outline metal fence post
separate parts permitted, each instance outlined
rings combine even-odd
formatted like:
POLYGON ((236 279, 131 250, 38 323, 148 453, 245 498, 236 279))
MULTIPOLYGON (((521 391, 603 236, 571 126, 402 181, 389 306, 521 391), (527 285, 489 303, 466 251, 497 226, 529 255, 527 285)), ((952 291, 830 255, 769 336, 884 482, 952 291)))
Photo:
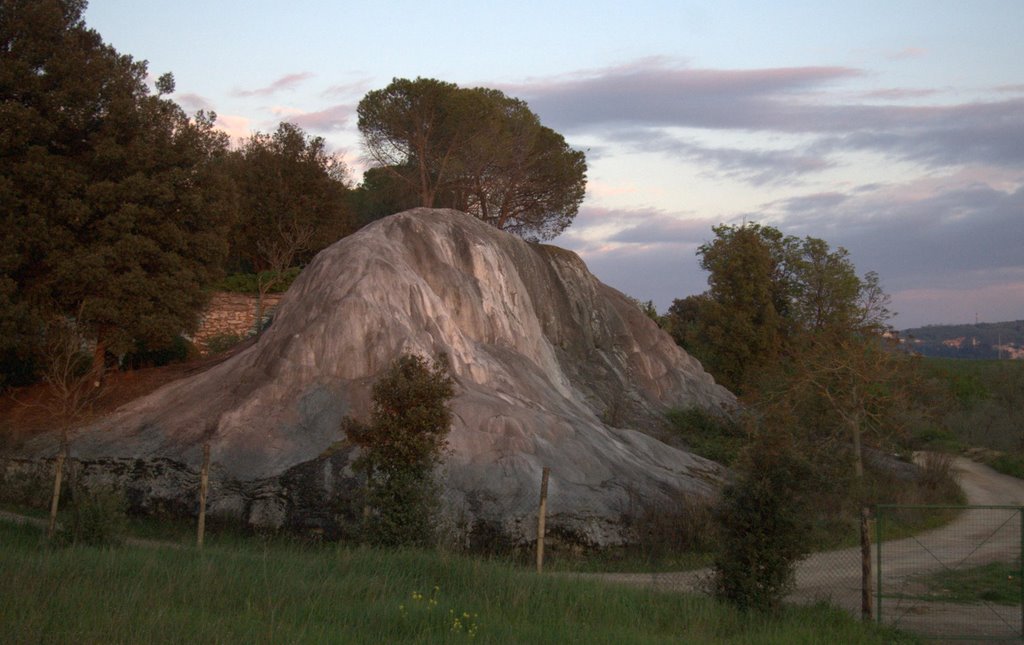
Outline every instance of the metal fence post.
POLYGON ((872 586, 873 582, 871 572, 871 543, 869 523, 870 515, 870 507, 864 506, 861 510, 860 532, 862 569, 861 584, 861 617, 863 621, 870 621, 872 617, 872 586))
POLYGON ((876 621, 880 626, 882 623, 882 541, 884 507, 881 505, 876 505, 875 509, 876 521, 876 573, 877 577, 876 600, 876 621))

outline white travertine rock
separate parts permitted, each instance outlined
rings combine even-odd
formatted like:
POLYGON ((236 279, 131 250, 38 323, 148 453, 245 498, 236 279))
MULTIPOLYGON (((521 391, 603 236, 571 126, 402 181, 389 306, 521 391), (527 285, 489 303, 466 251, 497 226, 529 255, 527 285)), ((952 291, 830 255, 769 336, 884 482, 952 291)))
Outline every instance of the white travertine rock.
MULTIPOLYGON (((466 531, 482 525, 514 542, 531 541, 542 467, 550 467, 549 527, 595 545, 628 540, 619 520, 637 506, 682 493, 706 498, 716 490, 723 470, 717 465, 664 442, 663 413, 673 407, 731 408, 736 400, 622 294, 596 280, 577 255, 555 247, 528 243, 454 210, 413 209, 373 223, 321 252, 297 279, 280 304, 271 327, 251 347, 207 371, 173 383, 122 408, 102 422, 77 432, 71 443, 79 460, 160 460, 196 471, 208 437, 221 486, 214 485, 211 507, 240 509, 250 522, 301 525, 316 505, 301 487, 320 487, 319 500, 355 482, 346 465, 354 455, 339 428, 344 416, 368 418, 370 389, 377 376, 401 353, 448 354, 457 383, 445 476, 446 509, 466 531), (297 466, 317 461, 315 474, 295 475, 297 466), (323 463, 324 453, 333 446, 334 461, 323 463)), ((53 439, 29 445, 28 453, 47 454, 53 439)))

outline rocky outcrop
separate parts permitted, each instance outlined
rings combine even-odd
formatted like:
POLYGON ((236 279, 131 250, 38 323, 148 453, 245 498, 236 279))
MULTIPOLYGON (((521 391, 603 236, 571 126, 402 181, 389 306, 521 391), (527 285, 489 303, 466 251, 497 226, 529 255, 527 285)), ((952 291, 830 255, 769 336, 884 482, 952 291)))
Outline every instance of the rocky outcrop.
MULTIPOLYGON (((338 528, 346 495, 357 485, 349 466, 355 452, 340 429, 343 417, 367 418, 374 379, 401 353, 447 354, 457 381, 447 461, 444 467, 446 516, 458 536, 497 535, 513 543, 532 541, 541 469, 550 467, 549 527, 580 541, 604 546, 630 539, 620 519, 641 507, 681 495, 711 496, 721 477, 721 467, 664 442, 663 411, 673 407, 730 408, 735 400, 626 297, 595 279, 577 255, 555 247, 528 243, 456 211, 416 209, 375 222, 321 252, 294 283, 280 303, 273 324, 253 346, 205 372, 171 384, 128 405, 100 423, 74 433, 72 453, 83 464, 119 463, 117 478, 144 505, 157 498, 194 499, 193 483, 205 441, 210 443, 215 464, 209 512, 238 517, 257 525, 338 528), (133 469, 159 462, 161 475, 132 477, 133 469)), ((19 471, 56 451, 54 437, 33 440, 17 454, 19 471)))

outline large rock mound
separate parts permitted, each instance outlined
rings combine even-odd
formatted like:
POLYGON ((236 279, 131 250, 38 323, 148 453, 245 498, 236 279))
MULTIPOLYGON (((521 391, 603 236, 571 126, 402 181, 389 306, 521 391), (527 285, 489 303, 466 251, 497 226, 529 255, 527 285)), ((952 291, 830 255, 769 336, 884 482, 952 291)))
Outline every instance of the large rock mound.
MULTIPOLYGON (((241 517, 253 524, 335 527, 347 495, 357 484, 349 465, 355 453, 339 428, 345 416, 367 418, 371 384, 400 353, 447 354, 458 382, 445 474, 446 513, 460 535, 493 535, 517 543, 532 540, 541 469, 550 466, 549 527, 599 546, 629 540, 622 516, 678 495, 711 496, 720 481, 721 467, 663 442, 663 413, 670 407, 729 408, 735 400, 627 298, 594 278, 577 255, 555 247, 531 244, 456 211, 415 209, 376 222, 321 252, 287 292, 270 327, 253 346, 204 373, 172 383, 74 435, 71 448, 85 479, 117 479, 137 506, 167 505, 192 512, 203 442, 210 441, 214 464, 209 512, 241 517)), ((56 451, 51 437, 37 440, 5 465, 9 480, 56 451)))

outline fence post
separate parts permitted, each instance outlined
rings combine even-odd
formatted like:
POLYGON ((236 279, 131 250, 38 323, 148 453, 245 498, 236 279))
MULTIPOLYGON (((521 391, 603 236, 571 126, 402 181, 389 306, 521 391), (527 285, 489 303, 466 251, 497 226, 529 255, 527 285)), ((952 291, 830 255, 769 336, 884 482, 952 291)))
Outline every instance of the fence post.
POLYGON ((869 527, 870 513, 870 508, 866 506, 861 509, 860 531, 862 566, 862 589, 861 616, 863 621, 870 621, 872 617, 872 583, 871 540, 869 527))
POLYGON ((203 446, 203 462, 200 477, 199 506, 199 513, 197 531, 197 547, 202 548, 204 543, 205 527, 206 503, 208 488, 208 479, 210 460, 210 444, 208 440, 203 446))
POLYGON ((548 467, 544 467, 542 473, 542 479, 537 524, 537 536, 536 559, 537 572, 541 573, 543 568, 546 514, 547 495, 548 489, 549 473, 550 471, 548 467))
POLYGON ((877 578, 876 615, 876 620, 878 624, 882 624, 882 547, 883 543, 882 539, 883 531, 883 508, 880 504, 875 506, 876 528, 876 574, 877 578))

